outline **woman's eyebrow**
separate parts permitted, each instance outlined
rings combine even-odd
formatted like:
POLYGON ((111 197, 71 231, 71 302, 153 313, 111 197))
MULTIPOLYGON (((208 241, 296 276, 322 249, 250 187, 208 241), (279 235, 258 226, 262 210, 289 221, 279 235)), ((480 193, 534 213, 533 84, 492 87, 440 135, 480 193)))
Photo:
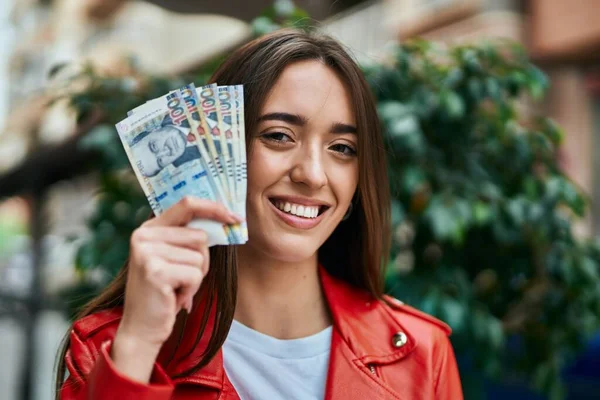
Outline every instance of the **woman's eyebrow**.
MULTIPOLYGON (((282 112, 272 112, 274 113, 269 113, 262 116, 258 119, 258 122, 267 121, 281 121, 289 123, 293 125, 299 126, 303 126, 307 124, 308 120, 306 117, 297 114, 293 114, 282 112)), ((337 122, 332 124, 330 131, 332 133, 357 133, 357 129, 355 126, 347 124, 337 122)))
POLYGON ((306 125, 307 121, 307 118, 300 115, 287 113, 283 112, 272 112, 274 113, 269 113, 262 116, 258 119, 258 122, 266 121, 271 120, 271 121, 276 120, 285 122, 289 123, 293 125, 302 126, 306 125))
POLYGON ((357 133, 357 129, 355 126, 347 124, 341 123, 334 123, 331 128, 330 131, 332 133, 339 134, 348 133, 352 133, 356 134, 357 133))

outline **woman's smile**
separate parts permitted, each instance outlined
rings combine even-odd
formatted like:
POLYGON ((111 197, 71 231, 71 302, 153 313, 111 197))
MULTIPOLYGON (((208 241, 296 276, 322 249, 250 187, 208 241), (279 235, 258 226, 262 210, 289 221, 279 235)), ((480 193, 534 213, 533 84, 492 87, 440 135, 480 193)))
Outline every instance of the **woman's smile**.
POLYGON ((325 202, 312 199, 293 196, 278 196, 269 198, 269 202, 273 211, 282 221, 291 226, 300 229, 310 229, 318 225, 322 220, 326 212, 330 206, 325 202))

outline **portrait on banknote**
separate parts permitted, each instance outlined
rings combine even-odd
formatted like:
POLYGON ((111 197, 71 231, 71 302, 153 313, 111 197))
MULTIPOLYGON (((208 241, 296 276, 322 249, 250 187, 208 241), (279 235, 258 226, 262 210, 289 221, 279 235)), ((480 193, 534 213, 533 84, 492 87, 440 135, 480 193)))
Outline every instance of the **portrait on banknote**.
POLYGON ((130 148, 132 153, 137 161, 140 171, 144 176, 151 177, 156 175, 163 169, 170 165, 177 167, 200 157, 200 153, 197 146, 194 135, 182 127, 173 125, 170 118, 166 118, 160 126, 154 129, 142 131, 133 140, 130 148))

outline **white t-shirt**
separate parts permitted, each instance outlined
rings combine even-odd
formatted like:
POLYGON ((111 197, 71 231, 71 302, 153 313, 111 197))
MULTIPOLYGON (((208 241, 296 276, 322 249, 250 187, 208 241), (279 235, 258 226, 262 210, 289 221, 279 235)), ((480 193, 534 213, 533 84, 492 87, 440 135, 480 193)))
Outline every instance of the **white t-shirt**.
POLYGON ((314 335, 298 339, 284 340, 277 339, 254 330, 234 320, 223 347, 224 370, 242 400, 276 400, 280 399, 293 400, 320 400, 324 398, 326 378, 329 361, 332 326, 314 335))

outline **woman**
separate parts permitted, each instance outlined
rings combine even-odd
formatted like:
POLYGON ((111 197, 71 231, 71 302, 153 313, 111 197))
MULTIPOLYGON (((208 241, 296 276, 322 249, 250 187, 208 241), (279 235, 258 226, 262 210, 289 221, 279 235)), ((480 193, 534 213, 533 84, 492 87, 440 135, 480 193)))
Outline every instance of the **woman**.
POLYGON ((73 327, 63 355, 57 384, 62 399, 345 399, 462 399, 462 392, 449 337, 450 329, 443 323, 382 294, 383 273, 390 235, 389 195, 384 150, 374 100, 359 68, 335 40, 295 31, 280 31, 256 40, 235 51, 211 78, 222 85, 244 83, 248 153, 247 215, 250 241, 244 246, 207 248, 205 233, 184 227, 193 218, 208 218, 229 224, 239 220, 218 204, 198 199, 185 199, 160 216, 146 222, 132 234, 129 261, 111 285, 85 309, 73 327), (63 384, 65 364, 70 374, 63 384))

